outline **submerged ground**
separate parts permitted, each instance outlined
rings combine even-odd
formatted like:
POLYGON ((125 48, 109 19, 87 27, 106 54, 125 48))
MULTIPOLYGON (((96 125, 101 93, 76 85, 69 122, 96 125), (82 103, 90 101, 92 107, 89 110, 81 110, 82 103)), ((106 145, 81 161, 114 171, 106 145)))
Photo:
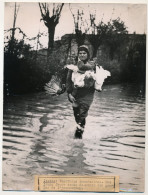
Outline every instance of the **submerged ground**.
POLYGON ((75 123, 72 113, 71 104, 67 101, 66 93, 58 97, 51 97, 43 92, 20 96, 9 97, 5 100, 4 111, 3 146, 3 190, 33 190, 33 177, 37 174, 54 174, 59 175, 74 174, 91 175, 89 174, 102 175, 120 175, 120 190, 135 192, 142 192, 144 189, 144 165, 145 143, 145 100, 140 89, 136 86, 120 85, 107 85, 101 93, 96 92, 95 97, 88 116, 85 132, 82 140, 74 139, 75 123))

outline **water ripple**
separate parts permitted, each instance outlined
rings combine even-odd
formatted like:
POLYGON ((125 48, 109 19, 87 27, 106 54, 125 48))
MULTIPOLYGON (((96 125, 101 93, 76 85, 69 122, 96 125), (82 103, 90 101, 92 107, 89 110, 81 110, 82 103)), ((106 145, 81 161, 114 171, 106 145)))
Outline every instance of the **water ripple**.
POLYGON ((100 93, 95 93, 94 101, 89 111, 86 126, 82 140, 73 139, 76 125, 72 113, 71 104, 69 103, 65 94, 58 97, 51 97, 43 92, 21 96, 11 97, 5 100, 4 109, 3 132, 3 189, 8 190, 15 189, 33 189, 33 182, 32 178, 37 174, 80 174, 88 175, 92 174, 101 175, 120 175, 120 189, 129 190, 137 192, 141 191, 145 188, 143 184, 144 172, 145 130, 145 98, 140 96, 138 90, 131 86, 109 85, 100 93))

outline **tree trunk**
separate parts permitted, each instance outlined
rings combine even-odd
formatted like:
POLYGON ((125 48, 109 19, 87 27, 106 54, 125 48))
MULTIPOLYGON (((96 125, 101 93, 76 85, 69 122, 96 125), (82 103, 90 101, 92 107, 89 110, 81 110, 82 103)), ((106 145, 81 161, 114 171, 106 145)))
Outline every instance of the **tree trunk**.
POLYGON ((54 45, 54 41, 55 27, 53 24, 52 27, 51 25, 49 29, 48 27, 48 45, 47 58, 47 63, 49 63, 49 58, 53 50, 54 45))
POLYGON ((14 17, 13 25, 12 34, 12 40, 14 40, 15 32, 15 27, 17 14, 16 11, 16 2, 15 4, 14 17))
POLYGON ((48 30, 49 41, 48 42, 48 50, 52 52, 54 45, 54 38, 55 30, 55 26, 51 26, 48 30))
POLYGON ((97 51, 98 47, 94 47, 93 56, 92 54, 92 59, 96 57, 97 57, 97 51))
POLYGON ((16 10, 16 1, 15 3, 14 16, 13 25, 11 39, 9 45, 9 53, 11 53, 12 55, 14 48, 14 43, 15 31, 15 27, 17 15, 16 10))

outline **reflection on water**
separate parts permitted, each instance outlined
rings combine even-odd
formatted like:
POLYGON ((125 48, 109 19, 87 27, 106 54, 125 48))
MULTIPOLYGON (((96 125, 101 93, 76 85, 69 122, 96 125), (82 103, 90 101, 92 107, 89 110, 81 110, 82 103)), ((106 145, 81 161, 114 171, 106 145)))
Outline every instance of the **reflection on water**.
POLYGON ((118 85, 111 86, 106 86, 103 92, 95 94, 94 101, 89 112, 85 132, 82 140, 77 140, 73 138, 75 128, 75 124, 72 112, 71 106, 67 99, 66 94, 54 98, 49 96, 44 93, 38 93, 21 96, 9 97, 5 102, 4 108, 3 143, 3 190, 33 190, 33 176, 37 174, 80 174, 85 175, 89 174, 104 175, 120 175, 120 189, 128 191, 140 192, 144 190, 144 159, 145 137, 145 100, 139 89, 132 86, 127 87, 118 85))

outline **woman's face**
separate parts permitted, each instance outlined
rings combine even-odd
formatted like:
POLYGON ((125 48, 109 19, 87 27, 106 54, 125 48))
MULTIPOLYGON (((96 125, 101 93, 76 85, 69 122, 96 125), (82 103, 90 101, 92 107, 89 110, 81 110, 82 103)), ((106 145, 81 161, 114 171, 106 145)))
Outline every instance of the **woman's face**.
POLYGON ((87 52, 83 51, 79 51, 79 55, 78 56, 81 61, 83 61, 87 60, 88 56, 87 52))

